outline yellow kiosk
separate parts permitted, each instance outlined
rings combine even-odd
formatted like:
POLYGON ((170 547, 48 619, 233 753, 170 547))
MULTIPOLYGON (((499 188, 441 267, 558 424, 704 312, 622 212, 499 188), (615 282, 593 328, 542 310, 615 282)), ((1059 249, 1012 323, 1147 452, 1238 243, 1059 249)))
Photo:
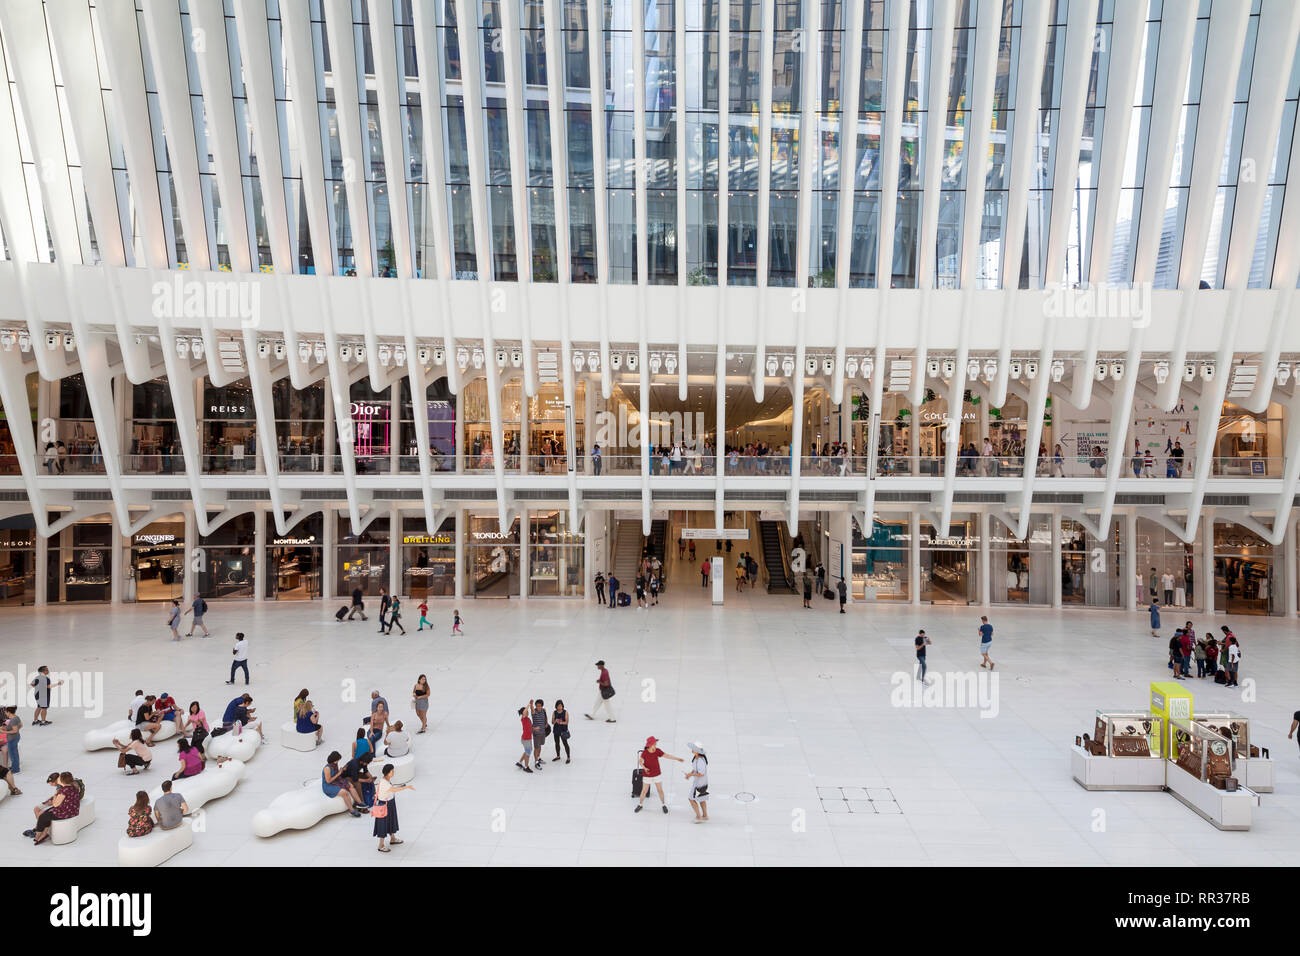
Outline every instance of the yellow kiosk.
POLYGON ((1160 734, 1157 740, 1157 754, 1162 757, 1175 753, 1171 743, 1173 731, 1172 720, 1177 719, 1191 721, 1193 713, 1193 696, 1190 689, 1181 681, 1161 681, 1150 683, 1150 703, 1149 708, 1152 715, 1160 717, 1160 734))

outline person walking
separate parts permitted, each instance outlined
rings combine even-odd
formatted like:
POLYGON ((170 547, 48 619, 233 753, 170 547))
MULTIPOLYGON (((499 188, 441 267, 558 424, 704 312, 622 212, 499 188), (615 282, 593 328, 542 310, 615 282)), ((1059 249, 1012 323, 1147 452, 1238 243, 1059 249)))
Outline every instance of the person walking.
POLYGON ((560 752, 561 744, 564 748, 564 756, 566 765, 571 762, 571 754, 569 744, 570 735, 569 724, 569 716, 563 701, 557 699, 551 715, 552 733, 555 749, 555 756, 551 762, 557 762, 561 759, 560 752))
POLYGON ((351 599, 351 611, 345 620, 352 621, 359 613, 363 621, 369 620, 364 611, 364 593, 359 585, 353 588, 351 599))
POLYGON ((461 627, 463 620, 458 609, 455 609, 453 613, 453 624, 452 635, 463 635, 463 631, 461 627))
POLYGON ((710 559, 706 557, 700 564, 700 570, 702 577, 702 587, 707 588, 709 583, 709 576, 711 567, 711 563, 710 559))
POLYGON ((416 789, 411 785, 398 785, 391 782, 395 767, 392 763, 383 764, 381 779, 376 784, 374 805, 371 810, 371 815, 374 820, 373 835, 379 838, 378 852, 390 852, 390 846, 405 842, 396 836, 399 828, 395 796, 397 792, 416 789))
POLYGON ((688 745, 692 753, 691 769, 684 773, 685 779, 690 782, 691 787, 688 799, 695 814, 695 823, 706 823, 709 819, 707 811, 708 791, 708 764, 706 752, 702 744, 696 740, 688 745))
POLYGON ((193 636, 195 627, 202 628, 204 638, 210 637, 211 635, 204 622, 204 617, 208 608, 206 600, 200 595, 196 595, 189 610, 184 613, 188 614, 192 614, 193 618, 189 632, 186 636, 193 636))
POLYGON ((812 608, 811 600, 813 593, 813 588, 812 577, 805 572, 803 578, 803 608, 812 608))
POLYGON ((250 681, 248 665, 248 642, 243 632, 236 632, 236 642, 232 652, 233 658, 230 671, 230 679, 225 683, 233 685, 235 681, 236 671, 242 669, 247 687, 250 681))
POLYGON ((605 596, 605 591, 606 579, 602 573, 598 571, 595 576, 595 581, 594 581, 598 605, 603 605, 606 603, 605 596))
POLYGON ((417 632, 422 631, 426 625, 432 630, 434 625, 427 619, 428 609, 427 599, 422 601, 418 606, 420 616, 418 621, 417 632))
POLYGON ((743 591, 747 575, 743 559, 737 561, 734 575, 735 579, 736 591, 739 592, 743 591))
POLYGON ((645 798, 649 795, 651 784, 655 786, 660 799, 663 812, 668 813, 661 775, 660 759, 666 759, 684 762, 682 758, 676 757, 657 748, 657 738, 651 736, 646 739, 645 748, 638 755, 638 765, 642 772, 642 791, 634 812, 641 812, 645 798))
POLYGON ((385 588, 380 587, 379 633, 383 634, 387 632, 388 626, 386 619, 387 615, 392 603, 392 599, 385 588))
POLYGON ((387 634, 391 635, 392 628, 395 626, 400 630, 403 636, 406 634, 404 627, 401 623, 401 605, 400 598, 393 594, 389 608, 389 618, 387 626, 387 634))
MULTIPOLYGON (((1293 719, 1288 734, 1288 739, 1294 739, 1297 729, 1300 728, 1300 710, 1293 713, 1293 719)), ((1299 742, 1300 742, 1300 738, 1296 738, 1299 742)))
POLYGON ((604 707, 608 715, 606 722, 617 722, 612 702, 615 692, 604 660, 598 660, 595 665, 599 672, 598 681, 598 696, 590 713, 583 714, 587 719, 592 720, 596 719, 594 715, 599 712, 601 707, 604 707))
POLYGON ((926 685, 926 672, 927 668, 926 649, 932 643, 926 634, 924 630, 920 630, 914 642, 916 656, 918 663, 918 674, 917 679, 926 685))
POLYGON ((427 729, 427 716, 430 694, 430 687, 426 675, 420 674, 412 690, 412 698, 413 706, 421 725, 416 734, 424 734, 427 729))
POLYGON ((846 613, 846 606, 848 593, 847 584, 842 576, 837 585, 837 589, 839 600, 839 612, 842 614, 846 613))
POLYGON ((178 600, 172 600, 170 608, 168 612, 168 624, 173 636, 172 641, 179 641, 181 638, 179 631, 181 616, 180 604, 178 600))
POLYGON ((31 684, 35 693, 35 709, 33 719, 33 726, 45 726, 53 723, 47 719, 51 696, 51 689, 64 684, 62 680, 51 683, 48 666, 42 664, 37 671, 37 675, 31 684))
POLYGON ((993 629, 986 616, 981 616, 981 624, 979 628, 980 642, 980 652, 982 656, 981 669, 987 666, 990 671, 994 670, 995 664, 989 657, 989 653, 993 637, 993 629))
POLYGON ((517 713, 521 721, 521 744, 523 752, 515 765, 527 773, 534 772, 530 766, 533 746, 533 728, 531 716, 531 701, 526 705, 519 708, 517 713))
POLYGON ((1158 637, 1161 624, 1159 604, 1153 595, 1149 609, 1150 628, 1152 637, 1158 637))

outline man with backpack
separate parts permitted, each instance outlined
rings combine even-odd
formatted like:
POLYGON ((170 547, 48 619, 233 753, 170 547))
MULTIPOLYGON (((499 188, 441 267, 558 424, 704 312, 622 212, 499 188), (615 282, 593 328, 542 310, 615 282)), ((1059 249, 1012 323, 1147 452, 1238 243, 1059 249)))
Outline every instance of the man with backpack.
POLYGON ((186 636, 193 636, 195 627, 201 628, 203 632, 202 636, 206 638, 212 636, 204 623, 204 617, 208 607, 204 598, 200 595, 196 595, 189 610, 185 613, 193 615, 192 625, 186 636))

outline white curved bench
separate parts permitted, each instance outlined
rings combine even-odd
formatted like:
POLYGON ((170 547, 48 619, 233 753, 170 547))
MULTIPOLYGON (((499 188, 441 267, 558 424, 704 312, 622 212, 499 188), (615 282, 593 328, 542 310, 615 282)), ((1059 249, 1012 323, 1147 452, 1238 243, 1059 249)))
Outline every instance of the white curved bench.
POLYGON ((0 782, 0 802, 2 802, 9 796, 9 792, 8 787, 3 784, 3 782, 0 782))
POLYGON ((301 733, 297 731, 295 722, 291 721, 281 725, 281 745, 289 749, 304 752, 312 752, 318 744, 314 733, 301 733))
MULTIPOLYGON (((114 738, 125 744, 129 739, 131 730, 135 729, 137 725, 129 719, 123 719, 105 727, 87 731, 83 738, 84 750, 91 751, 112 748, 114 738)), ((176 725, 174 721, 163 721, 159 731, 154 737, 154 743, 176 736, 176 725)))
MULTIPOLYGON (((220 764, 208 764, 202 772, 191 777, 182 778, 172 782, 172 792, 180 794, 191 812, 200 808, 207 802, 228 795, 243 777, 246 765, 241 761, 232 759, 220 764)), ((152 804, 164 794, 160 786, 154 788, 149 795, 152 804)))
MULTIPOLYGON (((415 756, 413 751, 399 757, 389 757, 377 754, 370 764, 370 772, 377 782, 382 776, 382 768, 387 764, 391 763, 394 767, 391 782, 395 785, 408 784, 415 776, 415 756)), ((385 749, 381 743, 381 750, 385 749)))
POLYGON ((54 820, 51 826, 51 832, 50 839, 53 844, 62 845, 71 843, 76 840, 78 832, 95 821, 95 802, 93 796, 86 796, 81 799, 78 816, 61 820, 54 820))
POLYGON ((184 823, 169 830, 165 830, 156 825, 150 833, 141 837, 123 836, 118 843, 118 865, 126 867, 156 867, 178 853, 192 846, 194 841, 193 829, 188 823, 184 823))
POLYGON ((210 736, 203 741, 203 751, 210 761, 220 757, 227 757, 244 762, 248 761, 256 754, 260 744, 260 735, 256 730, 246 728, 237 736, 231 732, 214 737, 210 736))
POLYGON ((287 829, 308 829, 329 815, 346 812, 347 807, 342 796, 329 797, 324 794, 318 781, 306 786, 283 794, 274 799, 270 805, 253 816, 252 824, 254 833, 261 838, 269 837, 287 829))

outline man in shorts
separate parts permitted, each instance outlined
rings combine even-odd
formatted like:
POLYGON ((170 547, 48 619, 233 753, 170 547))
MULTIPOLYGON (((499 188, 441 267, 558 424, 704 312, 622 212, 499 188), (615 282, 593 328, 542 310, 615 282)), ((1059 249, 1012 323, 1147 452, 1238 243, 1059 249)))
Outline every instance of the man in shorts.
POLYGON ((50 693, 52 688, 62 685, 63 681, 51 683, 48 666, 43 665, 38 668, 37 675, 31 684, 35 691, 35 710, 33 720, 33 726, 44 726, 52 723, 47 718, 51 698, 50 693))
POLYGON ((989 670, 994 670, 994 664, 989 657, 989 653, 993 636, 993 629, 986 616, 982 616, 979 629, 980 641, 980 652, 983 658, 980 667, 983 668, 987 666, 989 670))
POLYGON ((531 722, 533 752, 535 756, 535 769, 539 771, 543 769, 543 760, 542 756, 549 726, 548 717, 543 699, 538 699, 533 704, 530 716, 531 722))
POLYGON ((531 703, 520 708, 517 713, 521 720, 521 741, 523 752, 515 765, 527 773, 532 773, 533 769, 529 766, 533 750, 533 727, 531 717, 531 703))
POLYGON ((641 812, 645 798, 649 795, 651 784, 655 786, 661 801, 663 813, 668 813, 663 788, 660 764, 660 759, 664 758, 684 762, 682 758, 668 754, 657 747, 657 738, 652 736, 647 738, 644 749, 639 755, 638 764, 643 773, 643 789, 634 812, 641 812))

